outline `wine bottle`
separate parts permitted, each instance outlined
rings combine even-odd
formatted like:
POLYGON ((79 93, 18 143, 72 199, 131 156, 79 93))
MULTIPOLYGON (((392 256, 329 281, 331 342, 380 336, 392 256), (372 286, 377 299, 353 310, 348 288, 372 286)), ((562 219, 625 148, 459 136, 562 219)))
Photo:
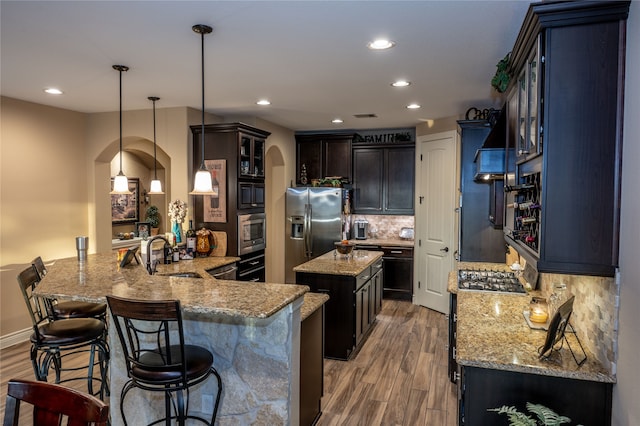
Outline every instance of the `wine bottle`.
POLYGON ((193 220, 189 220, 189 228, 185 233, 187 245, 186 249, 188 254, 192 255, 193 256, 196 251, 196 234, 193 228, 193 220))

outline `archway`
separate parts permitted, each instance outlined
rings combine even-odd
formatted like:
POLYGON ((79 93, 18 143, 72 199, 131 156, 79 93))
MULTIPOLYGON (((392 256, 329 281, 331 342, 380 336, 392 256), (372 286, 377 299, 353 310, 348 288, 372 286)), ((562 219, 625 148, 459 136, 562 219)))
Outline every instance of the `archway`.
MULTIPOLYGON (((139 178, 138 216, 140 221, 144 221, 146 208, 150 205, 156 205, 160 211, 161 225, 168 229, 167 220, 167 208, 170 195, 171 157, 162 149, 156 146, 157 156, 158 179, 162 180, 164 195, 148 195, 149 185, 154 173, 153 141, 137 136, 123 137, 123 170, 128 178, 139 178), (144 196, 146 191, 148 198, 144 196)), ((119 160, 115 167, 117 171, 113 171, 112 163, 114 159, 118 159, 119 145, 119 140, 113 140, 94 159, 94 171, 93 194, 89 195, 95 202, 89 209, 90 250, 97 252, 111 251, 112 238, 115 238, 111 212, 111 177, 117 173, 119 166, 119 160)), ((121 228, 123 232, 130 227, 133 232, 135 225, 135 221, 121 228)))
POLYGON ((285 276, 284 263, 281 256, 284 252, 284 241, 285 193, 288 185, 283 154, 278 146, 273 145, 266 151, 266 170, 268 170, 265 181, 266 191, 266 202, 265 209, 268 213, 267 226, 267 238, 268 244, 265 252, 266 262, 265 266, 267 271, 266 282, 284 282, 285 276))

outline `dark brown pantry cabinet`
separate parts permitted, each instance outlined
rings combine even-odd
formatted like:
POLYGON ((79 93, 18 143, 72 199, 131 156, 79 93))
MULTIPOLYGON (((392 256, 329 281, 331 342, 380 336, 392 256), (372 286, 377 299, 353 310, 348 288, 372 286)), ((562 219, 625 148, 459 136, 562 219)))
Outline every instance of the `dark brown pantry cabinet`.
POLYGON ((341 177, 349 182, 352 180, 351 167, 352 141, 355 136, 354 132, 345 134, 296 134, 296 150, 297 154, 296 169, 296 183, 303 186, 311 185, 311 179, 319 179, 327 177, 341 177), (303 164, 306 169, 306 182, 301 181, 303 164))
MULTIPOLYGON (((226 197, 226 220, 221 222, 204 222, 204 200, 208 201, 210 197, 194 196, 194 215, 196 228, 205 227, 213 230, 226 231, 228 241, 228 254, 234 256, 238 255, 237 237, 238 233, 238 214, 263 213, 265 205, 265 150, 266 140, 270 133, 242 123, 224 123, 204 125, 204 152, 205 160, 225 160, 226 166, 226 186, 224 190, 226 197)), ((202 125, 195 125, 190 127, 193 137, 193 169, 197 170, 201 163, 202 125)), ((259 254, 253 253, 254 257, 259 254)))
POLYGON ((540 272, 613 276, 618 263, 621 158, 626 22, 630 1, 591 1, 587 2, 551 2, 537 3, 530 6, 511 54, 510 65, 511 84, 508 95, 506 143, 514 147, 517 155, 514 176, 506 181, 507 207, 517 203, 518 209, 506 212, 504 228, 506 240, 540 272))

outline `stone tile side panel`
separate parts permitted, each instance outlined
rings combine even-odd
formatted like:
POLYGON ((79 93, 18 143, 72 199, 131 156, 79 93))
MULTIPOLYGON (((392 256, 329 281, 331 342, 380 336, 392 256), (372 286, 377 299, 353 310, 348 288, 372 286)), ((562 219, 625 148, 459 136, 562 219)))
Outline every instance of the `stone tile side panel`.
MULTIPOLYGON (((238 320, 210 318, 203 314, 184 314, 184 329, 186 343, 204 346, 214 353, 214 366, 222 378, 223 390, 216 424, 223 425, 265 424, 274 425, 289 425, 291 416, 289 404, 291 381, 291 361, 288 354, 292 353, 292 310, 290 305, 269 319, 254 319, 238 320)), ((126 395, 124 412, 129 424, 145 424, 164 416, 164 398, 162 392, 150 392, 133 389, 126 395)), ((122 424, 119 407, 121 390, 127 380, 121 348, 114 327, 110 327, 111 351, 111 405, 112 425, 122 424)), ((217 380, 213 376, 190 390, 189 412, 201 412, 206 419, 211 416, 213 406, 203 407, 203 395, 215 395, 217 391, 217 380)))

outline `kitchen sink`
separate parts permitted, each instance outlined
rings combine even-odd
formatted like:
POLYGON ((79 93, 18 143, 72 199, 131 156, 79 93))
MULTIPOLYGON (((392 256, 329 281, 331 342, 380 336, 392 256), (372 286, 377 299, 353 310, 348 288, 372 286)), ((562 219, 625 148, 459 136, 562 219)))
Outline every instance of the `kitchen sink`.
POLYGON ((177 272, 173 273, 159 273, 155 275, 162 276, 178 277, 185 278, 202 278, 202 277, 199 273, 195 272, 177 272))

